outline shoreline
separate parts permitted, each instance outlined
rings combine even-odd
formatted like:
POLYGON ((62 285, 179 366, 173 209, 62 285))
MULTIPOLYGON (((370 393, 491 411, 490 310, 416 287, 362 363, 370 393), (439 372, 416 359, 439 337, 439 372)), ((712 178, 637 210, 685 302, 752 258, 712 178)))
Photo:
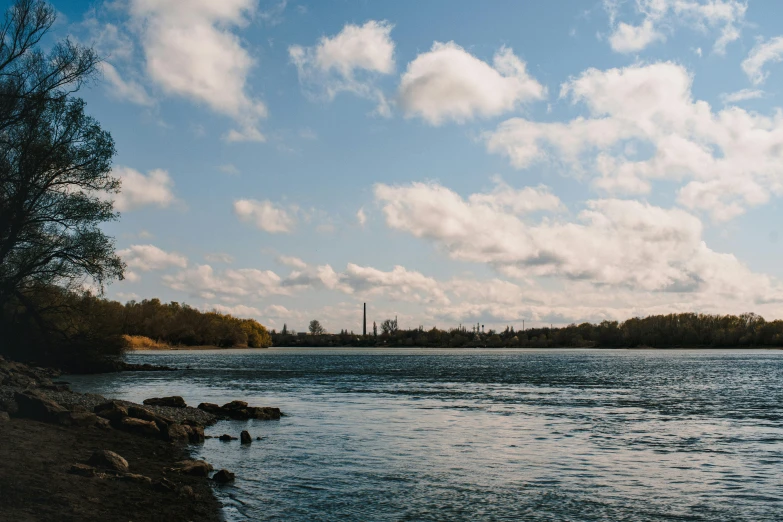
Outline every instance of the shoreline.
POLYGON ((206 462, 191 460, 191 448, 205 440, 204 427, 226 418, 276 420, 282 415, 278 408, 253 407, 242 401, 234 401, 226 405, 200 404, 198 408, 187 406, 180 396, 145 400, 143 405, 70 390, 68 383, 55 380, 61 374, 56 370, 36 368, 0 358, 0 447, 0 510, 3 519, 23 521, 44 520, 120 522, 150 520, 217 522, 225 519, 214 489, 234 480, 234 474, 220 469, 210 478, 213 467, 206 462))

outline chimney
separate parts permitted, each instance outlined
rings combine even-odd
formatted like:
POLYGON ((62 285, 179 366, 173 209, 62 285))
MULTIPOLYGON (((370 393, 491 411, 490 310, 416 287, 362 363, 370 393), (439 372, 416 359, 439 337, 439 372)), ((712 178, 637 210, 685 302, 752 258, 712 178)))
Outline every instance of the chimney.
POLYGON ((363 335, 366 336, 367 334, 367 328, 366 309, 366 303, 364 303, 363 318, 363 335))

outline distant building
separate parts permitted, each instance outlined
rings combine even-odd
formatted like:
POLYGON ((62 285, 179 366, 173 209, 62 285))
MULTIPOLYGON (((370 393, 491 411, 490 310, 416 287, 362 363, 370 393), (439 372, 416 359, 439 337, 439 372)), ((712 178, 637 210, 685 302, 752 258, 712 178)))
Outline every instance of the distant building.
POLYGON ((306 332, 298 332, 297 335, 299 337, 305 337, 309 334, 306 332))

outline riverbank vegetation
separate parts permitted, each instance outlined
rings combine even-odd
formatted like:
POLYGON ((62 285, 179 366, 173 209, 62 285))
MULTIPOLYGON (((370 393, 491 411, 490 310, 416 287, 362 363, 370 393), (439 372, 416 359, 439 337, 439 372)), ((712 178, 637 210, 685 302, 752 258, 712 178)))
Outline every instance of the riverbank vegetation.
POLYGON ((313 335, 271 332, 273 346, 367 346, 464 348, 477 347, 506 348, 547 348, 566 347, 625 348, 648 347, 652 348, 783 347, 783 320, 767 321, 762 317, 752 313, 738 315, 716 315, 683 313, 634 318, 623 321, 604 321, 598 324, 584 323, 555 328, 550 327, 519 330, 509 327, 502 330, 485 330, 479 325, 442 330, 437 328, 426 330, 422 327, 408 330, 397 328, 396 320, 389 320, 393 328, 384 327, 380 333, 373 327, 374 334, 363 336, 344 331, 338 334, 325 334, 313 335))

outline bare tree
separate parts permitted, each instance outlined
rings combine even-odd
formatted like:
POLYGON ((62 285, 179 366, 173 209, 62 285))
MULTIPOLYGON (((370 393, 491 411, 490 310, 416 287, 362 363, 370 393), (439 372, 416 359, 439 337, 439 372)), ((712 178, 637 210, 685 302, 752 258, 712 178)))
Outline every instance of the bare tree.
POLYGON ((100 224, 118 218, 109 195, 119 192, 120 181, 111 175, 111 161, 115 153, 114 143, 109 133, 101 128, 97 121, 85 114, 85 102, 73 95, 83 83, 94 77, 99 60, 94 51, 65 40, 55 44, 46 55, 39 47, 40 41, 53 25, 56 15, 54 8, 40 0, 18 0, 7 12, 0 28, 0 308, 13 296, 29 308, 30 303, 25 294, 32 288, 53 284, 73 289, 89 282, 96 283, 102 290, 104 282, 123 277, 124 264, 115 252, 113 238, 106 236, 100 228, 100 224))

